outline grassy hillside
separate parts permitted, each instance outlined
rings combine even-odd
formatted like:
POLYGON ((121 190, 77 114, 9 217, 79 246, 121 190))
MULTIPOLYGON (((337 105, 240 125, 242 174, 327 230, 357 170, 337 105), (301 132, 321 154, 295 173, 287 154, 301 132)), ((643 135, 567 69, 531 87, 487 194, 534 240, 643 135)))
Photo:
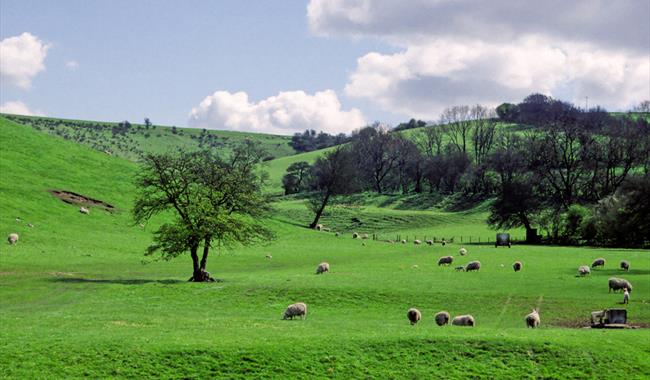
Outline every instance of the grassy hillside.
POLYGON ((267 134, 182 128, 154 125, 147 127, 141 124, 131 124, 130 128, 120 127, 119 123, 113 123, 11 115, 4 114, 3 116, 18 123, 30 126, 36 130, 89 146, 96 150, 134 161, 143 153, 160 153, 179 149, 186 150, 211 149, 228 154, 234 145, 246 139, 254 141, 268 152, 268 159, 286 156, 296 153, 289 144, 291 136, 271 135, 267 134))
MULTIPOLYGON (((631 250, 520 246, 496 249, 487 245, 467 245, 469 256, 459 257, 457 243, 431 247, 354 240, 347 234, 321 233, 301 228, 300 199, 278 203, 270 224, 279 238, 267 246, 240 248, 211 257, 207 269, 223 282, 206 284, 185 282, 192 271, 189 256, 169 261, 142 260, 156 222, 143 228, 133 226, 129 214, 133 195, 132 176, 137 168, 131 162, 41 133, 0 118, 0 234, 20 233, 18 245, 0 244, 0 376, 8 378, 217 378, 288 378, 305 377, 368 378, 645 378, 650 375, 650 258, 647 251, 631 250), (630 322, 645 328, 625 330, 582 329, 592 310, 621 306, 622 294, 607 293, 607 277, 620 276, 633 282, 634 288, 628 310, 630 322), (64 189, 108 202, 117 208, 113 213, 92 207, 88 216, 46 192, 50 189, 64 189), (454 315, 472 313, 478 322, 476 328, 438 327, 433 322, 433 314, 444 309, 454 315), (281 321, 286 304, 305 301, 310 309, 305 320, 281 321), (586 278, 575 277, 577 267, 601 256, 607 259, 607 265, 586 278), (541 310, 542 328, 534 330, 524 328, 523 316, 536 305, 541 310), (478 273, 455 272, 453 266, 477 259, 484 265, 478 273), (408 307, 419 307, 424 319, 415 327, 405 320, 408 307), (329 261, 332 272, 318 277, 313 271, 320 261, 329 261), (452 267, 436 266, 439 256, 455 255, 452 267), (515 259, 524 262, 524 271, 515 274, 509 266, 515 259), (631 261, 631 271, 624 273, 617 269, 620 259, 631 261)), ((410 210, 408 200, 358 199, 359 210, 347 209, 326 216, 326 222, 344 230, 351 215, 368 222, 365 232, 414 234, 431 230, 447 234, 481 233, 481 207, 461 214, 410 210)))

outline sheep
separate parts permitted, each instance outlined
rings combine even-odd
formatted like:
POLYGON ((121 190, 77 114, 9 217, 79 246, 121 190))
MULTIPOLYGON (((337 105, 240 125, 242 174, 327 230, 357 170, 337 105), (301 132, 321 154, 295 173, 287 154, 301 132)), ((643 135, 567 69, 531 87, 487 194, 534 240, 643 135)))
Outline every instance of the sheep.
POLYGON ((401 242, 402 244, 406 244, 408 242, 404 239, 402 239, 401 242))
POLYGON ((426 240, 426 244, 430 246, 432 246, 434 242, 432 241, 434 240, 426 240))
POLYGON ((604 267, 605 263, 605 259, 603 258, 596 258, 592 263, 591 267, 594 268, 601 266, 604 267))
POLYGON ((410 308, 407 312, 407 317, 410 322, 411 326, 416 324, 420 321, 421 317, 421 313, 418 309, 414 308, 410 308))
POLYGON ((267 254, 265 257, 266 259, 271 260, 272 259, 272 255, 271 254, 267 254))
POLYGON ((412 242, 416 245, 420 245, 421 243, 421 241, 417 239, 412 242))
POLYGON ((590 274, 590 270, 589 266, 585 265, 583 265, 578 268, 578 275, 581 276, 585 276, 590 274))
POLYGON ((438 326, 442 326, 448 324, 450 320, 450 314, 446 311, 441 311, 436 314, 434 318, 435 321, 438 326))
POLYGON ((513 263, 512 266, 515 272, 517 272, 521 270, 523 265, 520 261, 517 261, 513 263))
POLYGON ((441 245, 444 246, 446 245, 446 242, 444 238, 441 240, 441 245))
POLYGON ((10 233, 7 239, 9 244, 11 245, 15 245, 19 239, 19 235, 16 233, 10 233))
POLYGON ((531 313, 530 313, 525 317, 526 325, 527 327, 534 328, 539 327, 540 323, 540 318, 539 313, 537 309, 533 309, 531 313))
POLYGON ((83 214, 89 214, 89 209, 86 208, 82 206, 81 208, 80 206, 79 212, 83 214))
POLYGON ((463 266, 456 266, 455 269, 457 271, 464 271, 465 269, 465 267, 463 266))
POLYGON ((317 224, 315 227, 316 230, 321 231, 323 228, 323 224, 317 224))
POLYGON ((331 229, 327 227, 323 227, 321 230, 321 231, 326 232, 331 232, 331 229))
POLYGON ((620 268, 626 271, 629 271, 629 262, 625 260, 622 260, 620 264, 620 268))
POLYGON ((338 233, 337 231, 335 234, 335 237, 339 237, 340 235, 339 231, 338 233))
POLYGON ((286 309, 283 316, 283 320, 289 319, 293 319, 295 317, 300 317, 305 320, 307 312, 307 304, 300 302, 289 305, 286 309))
POLYGON ((444 256, 440 258, 438 262, 438 266, 443 265, 450 265, 453 261, 453 256, 444 256))
POLYGON ((467 250, 463 247, 462 246, 459 250, 459 254, 462 256, 465 256, 467 254, 467 250))
POLYGON ((318 265, 316 270, 316 274, 321 274, 327 272, 329 272, 330 268, 329 263, 325 262, 323 262, 318 265))
POLYGON ((358 239, 359 238, 359 234, 355 232, 352 234, 352 238, 354 239, 358 239))
POLYGON ((481 264, 479 261, 473 261, 469 263, 468 263, 465 269, 467 272, 472 271, 476 271, 480 270, 481 264))
POLYGON ((468 326, 472 327, 475 325, 475 321, 473 316, 468 314, 469 315, 462 315, 454 317, 452 321, 452 325, 459 326, 468 326))
POLYGON ((360 236, 362 237, 360 238, 364 239, 368 239, 369 237, 370 236, 366 233, 360 236))
POLYGON ((415 269, 419 269, 419 266, 416 264, 415 264, 410 268, 415 269))
POLYGON ((614 291, 615 292, 627 288, 630 293, 632 290, 632 286, 630 282, 624 279, 618 278, 609 278, 609 291, 610 293, 613 289, 614 291))
POLYGON ((30 222, 27 226, 30 228, 33 228, 35 226, 31 223, 30 222))

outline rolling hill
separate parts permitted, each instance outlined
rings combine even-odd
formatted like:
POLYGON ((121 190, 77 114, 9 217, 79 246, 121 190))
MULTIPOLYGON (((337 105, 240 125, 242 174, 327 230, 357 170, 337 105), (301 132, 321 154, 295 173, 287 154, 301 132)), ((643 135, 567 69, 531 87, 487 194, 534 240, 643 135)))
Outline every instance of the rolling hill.
MULTIPOLYGON (((0 244, 0 372, 5 378, 215 378, 305 377, 368 378, 392 377, 427 378, 642 378, 650 374, 647 358, 650 347, 650 261, 644 250, 604 249, 515 245, 510 249, 467 243, 468 257, 457 256, 460 243, 433 246, 364 241, 303 228, 304 209, 299 198, 277 201, 269 223, 279 237, 265 246, 235 248, 211 257, 207 267, 221 283, 188 283, 192 263, 186 255, 171 261, 145 259, 143 253, 162 217, 143 227, 133 225, 130 213, 134 194, 133 177, 138 168, 134 163, 0 118, 0 234, 20 233, 18 245, 0 244), (631 303, 627 307, 630 322, 640 329, 620 330, 583 329, 592 310, 620 307, 621 294, 607 292, 607 277, 622 276, 634 284, 631 303), (65 190, 108 203, 114 208, 91 206, 90 215, 80 214, 78 205, 66 203, 51 194, 50 190, 65 190), (434 325, 433 314, 444 309, 453 315, 471 313, 477 319, 476 328, 434 325), (454 255, 454 265, 478 259, 483 265, 480 272, 465 273, 437 264, 439 256, 454 255), (281 321, 286 305, 300 300, 309 304, 306 320, 281 321), (605 257, 608 265, 586 278, 576 277, 576 268, 597 257, 605 257), (525 328, 522 316, 539 306, 543 327, 533 330, 525 328), (405 317, 408 307, 418 307, 424 315, 420 324, 411 327, 405 317), (313 271, 322 260, 331 263, 332 272, 318 277, 313 271), (631 262, 630 272, 619 272, 616 263, 623 258, 631 262), (515 274, 509 266, 515 259, 524 262, 524 271, 515 274)), ((466 212, 450 213, 419 210, 406 199, 376 198, 361 194, 344 209, 334 211, 324 219, 338 232, 354 228, 366 233, 441 236, 491 233, 481 224, 483 205, 466 212), (357 217, 364 225, 350 225, 351 217, 357 217)))

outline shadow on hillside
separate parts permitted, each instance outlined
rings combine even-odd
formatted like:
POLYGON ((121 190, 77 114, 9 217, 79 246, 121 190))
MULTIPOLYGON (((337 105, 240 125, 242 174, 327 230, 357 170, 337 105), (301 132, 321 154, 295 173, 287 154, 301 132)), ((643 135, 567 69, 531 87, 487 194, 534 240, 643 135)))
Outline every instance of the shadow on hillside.
POLYGON ((53 282, 72 283, 86 283, 109 284, 134 285, 139 285, 153 283, 167 284, 171 284, 186 283, 187 281, 180 280, 174 279, 154 280, 144 279, 102 279, 80 278, 61 277, 57 277, 49 280, 53 282))

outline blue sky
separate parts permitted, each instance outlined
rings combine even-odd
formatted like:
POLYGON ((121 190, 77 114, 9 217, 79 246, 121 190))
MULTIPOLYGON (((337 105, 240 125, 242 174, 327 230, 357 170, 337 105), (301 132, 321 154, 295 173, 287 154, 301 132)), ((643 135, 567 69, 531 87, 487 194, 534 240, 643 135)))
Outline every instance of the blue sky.
POLYGON ((536 6, 497 0, 483 7, 462 0, 439 6, 446 1, 410 0, 399 2, 379 0, 241 1, 48 1, 2 0, 0 7, 0 28, 2 75, 0 102, 4 111, 20 102, 26 112, 69 118, 116 121, 126 119, 140 123, 145 116, 160 124, 289 134, 306 127, 344 133, 376 120, 395 124, 413 117, 435 120, 444 107, 460 104, 496 105, 503 101, 518 101, 526 95, 537 91, 581 103, 586 96, 609 109, 624 109, 650 97, 650 45, 647 18, 650 1, 575 1, 576 6, 565 6, 561 20, 549 16, 555 0, 536 6), (587 17, 583 16, 585 3, 596 11, 587 17))

